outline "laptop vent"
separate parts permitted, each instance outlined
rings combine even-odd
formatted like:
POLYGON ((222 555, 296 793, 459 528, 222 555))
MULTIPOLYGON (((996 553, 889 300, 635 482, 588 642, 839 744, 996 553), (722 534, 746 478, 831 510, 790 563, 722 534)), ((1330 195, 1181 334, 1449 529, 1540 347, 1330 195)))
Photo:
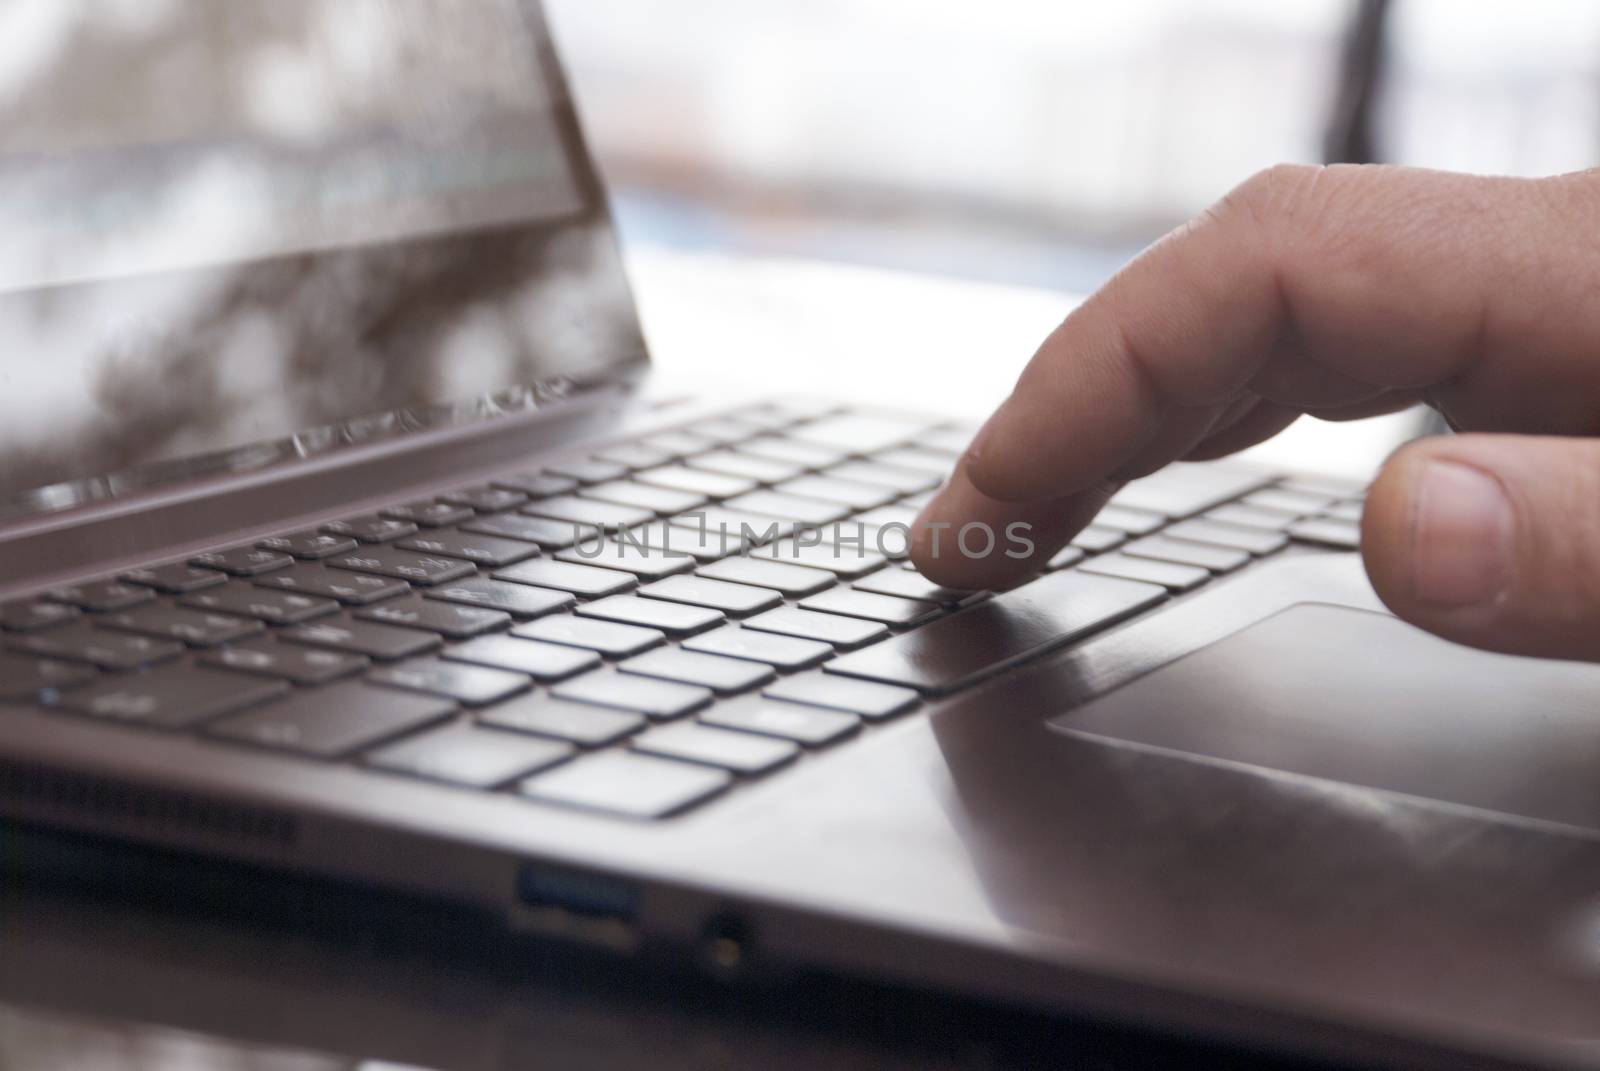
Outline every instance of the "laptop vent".
POLYGON ((153 788, 105 778, 45 768, 0 762, 0 805, 20 805, 26 817, 55 818, 87 824, 97 831, 202 839, 217 842, 249 841, 259 845, 286 848, 294 844, 298 831, 294 818, 286 814, 180 791, 153 788))

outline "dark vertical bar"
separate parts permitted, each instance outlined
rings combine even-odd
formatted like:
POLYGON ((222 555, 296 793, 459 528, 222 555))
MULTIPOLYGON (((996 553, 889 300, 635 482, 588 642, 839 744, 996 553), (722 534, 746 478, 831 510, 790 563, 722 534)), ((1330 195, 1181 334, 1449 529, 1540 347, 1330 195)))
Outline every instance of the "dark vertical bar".
POLYGON ((1391 0, 1358 0, 1356 12, 1348 30, 1342 52, 1336 96, 1324 138, 1323 157, 1326 163, 1377 163, 1379 156, 1374 137, 1372 117, 1383 73, 1385 30, 1391 0))

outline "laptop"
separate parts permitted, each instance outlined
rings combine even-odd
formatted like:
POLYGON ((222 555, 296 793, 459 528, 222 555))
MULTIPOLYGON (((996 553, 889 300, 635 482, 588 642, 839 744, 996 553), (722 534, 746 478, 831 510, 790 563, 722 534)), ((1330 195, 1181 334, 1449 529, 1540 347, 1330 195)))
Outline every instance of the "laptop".
POLYGON ((1361 485, 1228 463, 1178 466, 1132 484, 1038 576, 1002 593, 940 589, 905 566, 906 530, 973 430, 881 399, 764 398, 682 388, 650 368, 607 211, 541 12, 532 0, 38 4, 5 9, 0 132, 0 817, 12 831, 44 829, 470 906, 509 929, 632 955, 684 954, 729 977, 801 966, 1347 1060, 1426 1067, 1600 1066, 1600 668, 1468 652, 1399 623, 1376 601, 1355 554, 1361 485))

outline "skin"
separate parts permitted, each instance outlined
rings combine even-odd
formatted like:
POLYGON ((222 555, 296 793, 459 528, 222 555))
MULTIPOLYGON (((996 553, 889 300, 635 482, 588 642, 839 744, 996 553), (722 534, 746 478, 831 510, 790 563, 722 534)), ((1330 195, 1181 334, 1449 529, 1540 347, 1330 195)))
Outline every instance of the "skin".
POLYGON ((1217 458, 1269 438, 1302 414, 1342 421, 1428 403, 1461 434, 1410 443, 1388 459, 1370 492, 1362 527, 1362 557, 1378 594, 1399 617, 1447 638, 1496 651, 1600 661, 1600 254, 1600 171, 1537 179, 1488 178, 1392 167, 1282 166, 1253 176, 1198 218, 1149 248, 1067 318, 1045 341, 919 521, 1032 525, 1037 552, 1032 559, 973 559, 933 545, 919 523, 912 557, 930 579, 960 587, 1002 587, 1036 569, 1087 522, 1119 485, 1177 460, 1217 458))

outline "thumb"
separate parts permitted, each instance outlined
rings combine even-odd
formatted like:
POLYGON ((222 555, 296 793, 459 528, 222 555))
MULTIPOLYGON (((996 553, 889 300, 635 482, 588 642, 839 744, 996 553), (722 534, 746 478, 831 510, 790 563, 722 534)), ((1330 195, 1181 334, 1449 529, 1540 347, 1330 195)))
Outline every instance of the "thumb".
POLYGON ((1405 447, 1389 460, 1369 494, 1363 522, 1362 547, 1368 571, 1379 597, 1400 617, 1449 639, 1487 649, 1520 654, 1600 661, 1600 439, 1464 435, 1425 440, 1405 447))

